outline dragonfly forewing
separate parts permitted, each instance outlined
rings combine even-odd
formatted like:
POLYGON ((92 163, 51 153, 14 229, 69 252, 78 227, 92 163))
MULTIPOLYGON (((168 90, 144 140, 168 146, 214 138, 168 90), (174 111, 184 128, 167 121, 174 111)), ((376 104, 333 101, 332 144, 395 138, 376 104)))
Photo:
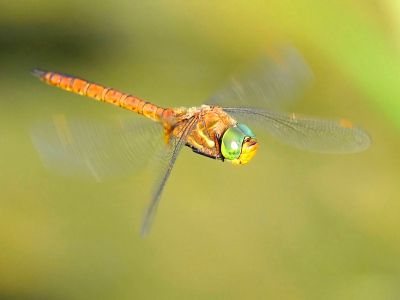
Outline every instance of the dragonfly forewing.
POLYGON ((361 151, 369 147, 371 143, 371 139, 365 131, 346 120, 331 120, 303 117, 294 114, 278 112, 262 109, 243 107, 222 108, 238 120, 242 120, 253 127, 265 132, 285 143, 291 146, 301 149, 315 152, 328 153, 349 153, 361 151))

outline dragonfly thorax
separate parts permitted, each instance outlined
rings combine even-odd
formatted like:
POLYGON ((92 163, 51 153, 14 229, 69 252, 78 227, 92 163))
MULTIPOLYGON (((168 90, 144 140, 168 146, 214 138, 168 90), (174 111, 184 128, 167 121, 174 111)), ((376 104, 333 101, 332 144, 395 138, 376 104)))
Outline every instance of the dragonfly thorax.
POLYGON ((174 120, 169 130, 167 121, 166 123, 167 132, 170 131, 176 138, 184 138, 187 146, 197 153, 215 159, 223 160, 228 160, 236 165, 241 165, 247 163, 255 155, 258 145, 253 132, 244 124, 239 124, 220 107, 214 106, 203 105, 200 107, 185 109, 185 108, 170 110, 165 110, 169 120, 174 120))

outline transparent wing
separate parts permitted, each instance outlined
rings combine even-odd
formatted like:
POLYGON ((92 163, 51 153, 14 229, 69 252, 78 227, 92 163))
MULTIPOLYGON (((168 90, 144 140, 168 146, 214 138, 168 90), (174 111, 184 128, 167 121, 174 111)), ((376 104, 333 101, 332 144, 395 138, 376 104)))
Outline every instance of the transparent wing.
POLYGON ((67 177, 102 181, 108 179, 119 178, 136 172, 148 163, 150 159, 166 148, 163 139, 163 129, 160 124, 147 120, 139 121, 134 118, 123 119, 119 117, 115 117, 110 120, 86 120, 68 119, 63 115, 56 115, 51 119, 45 120, 32 126, 30 133, 33 142, 46 168, 53 172, 67 177))
POLYGON ((278 110, 284 110, 297 100, 302 93, 310 86, 313 80, 313 73, 306 62, 297 50, 297 49, 290 45, 285 45, 266 53, 247 70, 237 76, 233 76, 224 87, 210 98, 206 104, 220 106, 236 106, 257 107, 278 110))
POLYGON ((142 237, 146 237, 148 234, 154 218, 161 196, 162 192, 170 174, 177 157, 180 151, 186 142, 188 133, 192 130, 195 125, 196 124, 188 123, 179 139, 173 136, 170 139, 168 145, 160 156, 157 162, 157 171, 156 173, 160 174, 155 183, 154 194, 150 203, 148 207, 142 224, 141 235, 142 237))
POLYGON ((242 120, 250 126, 255 128, 253 129, 257 135, 257 128, 294 147, 306 150, 324 153, 348 153, 361 151, 369 147, 371 143, 371 139, 367 133, 349 121, 343 120, 338 121, 300 117, 294 114, 276 112, 263 109, 240 107, 231 107, 229 108, 223 108, 223 110, 238 120, 242 120))

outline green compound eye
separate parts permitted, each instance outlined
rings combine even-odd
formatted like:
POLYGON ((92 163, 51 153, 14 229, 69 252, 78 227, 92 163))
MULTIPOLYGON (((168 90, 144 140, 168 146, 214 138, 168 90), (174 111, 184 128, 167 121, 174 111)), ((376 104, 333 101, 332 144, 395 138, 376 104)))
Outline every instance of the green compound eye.
POLYGON ((247 125, 238 123, 237 125, 243 133, 247 136, 252 137, 250 138, 255 138, 255 134, 252 131, 247 125))
MULTIPOLYGON (((246 135, 239 127, 231 127, 225 132, 222 138, 221 147, 221 152, 224 157, 229 160, 237 159, 240 156, 241 152, 242 144, 246 135)), ((251 133, 251 130, 246 126, 246 127, 251 133)))

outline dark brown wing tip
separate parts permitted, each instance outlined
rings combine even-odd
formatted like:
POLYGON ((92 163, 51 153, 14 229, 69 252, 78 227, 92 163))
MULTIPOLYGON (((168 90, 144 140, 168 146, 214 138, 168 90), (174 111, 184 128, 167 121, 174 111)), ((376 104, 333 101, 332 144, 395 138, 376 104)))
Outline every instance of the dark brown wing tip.
POLYGON ((48 72, 40 69, 34 69, 30 71, 33 75, 39 78, 43 79, 48 72))

